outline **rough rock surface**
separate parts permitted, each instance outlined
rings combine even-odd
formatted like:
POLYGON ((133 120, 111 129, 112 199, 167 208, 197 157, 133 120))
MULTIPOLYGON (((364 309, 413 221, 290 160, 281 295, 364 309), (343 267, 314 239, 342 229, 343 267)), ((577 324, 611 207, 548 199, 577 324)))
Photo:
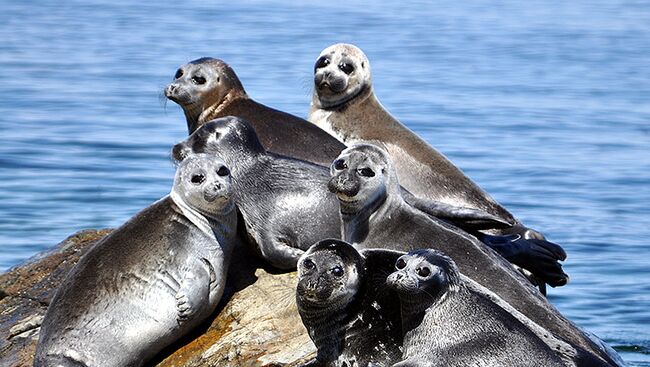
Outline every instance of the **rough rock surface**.
MULTIPOLYGON (((211 318, 198 329, 162 352, 150 365, 161 366, 296 366, 315 356, 315 349, 299 317, 295 303, 296 273, 279 274, 263 268, 260 262, 251 260, 251 256, 243 250, 235 253, 230 267, 227 288, 223 300, 211 318)), ((111 230, 85 230, 72 235, 52 250, 42 254, 0 275, 0 366, 31 366, 38 338, 39 325, 57 286, 85 252, 95 243, 106 235, 111 230)))

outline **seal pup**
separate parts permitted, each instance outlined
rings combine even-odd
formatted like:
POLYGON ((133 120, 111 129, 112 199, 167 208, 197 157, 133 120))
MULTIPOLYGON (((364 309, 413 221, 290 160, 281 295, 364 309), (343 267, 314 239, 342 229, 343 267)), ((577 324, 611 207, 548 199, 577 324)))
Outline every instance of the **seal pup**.
POLYGON ((490 366, 545 366, 549 367, 572 366, 606 366, 610 365, 581 350, 573 347, 536 324, 485 288, 461 274, 453 260, 436 250, 424 249, 410 252, 398 258, 395 264, 395 272, 389 275, 386 282, 388 288, 393 289, 399 295, 404 336, 403 343, 403 361, 394 366, 445 366, 454 367, 483 365, 490 366))
POLYGON ((312 163, 279 155, 265 150, 252 127, 245 121, 237 117, 225 117, 206 123, 186 139, 175 145, 172 151, 173 158, 179 162, 197 153, 205 153, 223 160, 231 168, 235 195, 235 201, 242 217, 246 235, 262 257, 275 267, 286 270, 295 269, 298 259, 311 245, 324 238, 340 237, 340 219, 338 213, 338 201, 328 191, 326 187, 329 176, 327 169, 312 163))
POLYGON ((401 185, 415 196, 445 203, 458 207, 474 208, 494 215, 510 223, 512 227, 494 232, 498 234, 518 233, 528 239, 533 238, 544 240, 543 235, 522 225, 514 216, 492 198, 443 155, 402 124, 386 111, 375 96, 372 85, 370 64, 365 54, 356 46, 349 44, 335 44, 323 50, 316 61, 314 69, 314 91, 308 120, 329 133, 340 141, 348 145, 356 143, 372 143, 380 146, 386 150, 394 163, 401 185))
MULTIPOLYGON (((354 244, 358 249, 381 248, 403 251, 425 248, 433 248, 444 252, 454 259, 463 273, 496 294, 532 320, 571 343, 597 354, 603 358, 608 358, 606 353, 589 339, 586 335, 562 315, 510 264, 474 237, 433 217, 429 216, 406 205, 400 194, 398 180, 387 153, 376 145, 360 144, 344 150, 331 166, 332 177, 328 185, 330 190, 335 193, 339 199, 342 222, 343 240, 354 244)), ((552 262, 546 263, 540 262, 537 272, 550 283, 560 285, 567 279, 559 264, 548 267, 552 262)))
POLYGON ((140 366, 163 349, 194 328, 214 311, 224 291, 227 270, 233 247, 237 246, 236 230, 237 218, 232 195, 229 169, 224 163, 202 154, 187 158, 178 168, 171 193, 140 212, 89 250, 67 276, 56 293, 45 315, 36 352, 34 366, 86 366, 140 366))
MULTIPOLYGON (((309 162, 280 155, 265 150, 252 127, 241 118, 230 116, 211 121, 203 125, 186 139, 175 145, 172 151, 173 160, 181 161, 187 156, 197 153, 206 153, 224 160, 232 170, 236 195, 235 200, 243 218, 244 231, 249 241, 257 250, 260 255, 272 265, 281 269, 294 269, 300 256, 313 244, 324 238, 337 238, 341 236, 341 227, 338 199, 328 191, 329 172, 327 168, 309 162)), ((492 216, 472 209, 454 208, 447 205, 417 199, 411 196, 409 200, 417 201, 418 205, 428 212, 447 219, 455 224, 468 227, 498 225, 503 224, 492 216)))
POLYGON ((177 70, 173 80, 164 90, 165 96, 182 107, 185 115, 190 135, 209 120, 232 115, 241 117, 249 122, 255 130, 262 144, 267 150, 280 154, 328 166, 331 162, 345 146, 327 133, 305 120, 290 114, 273 109, 255 101, 248 96, 234 70, 226 63, 219 59, 204 57, 183 65, 177 70))
POLYGON ((296 299, 300 317, 317 349, 317 358, 307 365, 344 366, 360 366, 375 365, 388 366, 401 360, 402 352, 402 335, 400 309, 397 293, 385 286, 386 278, 394 268, 395 260, 404 253, 386 250, 365 250, 360 253, 349 244, 340 240, 328 239, 319 242, 311 247, 301 258, 298 264, 298 282, 296 290, 296 299))

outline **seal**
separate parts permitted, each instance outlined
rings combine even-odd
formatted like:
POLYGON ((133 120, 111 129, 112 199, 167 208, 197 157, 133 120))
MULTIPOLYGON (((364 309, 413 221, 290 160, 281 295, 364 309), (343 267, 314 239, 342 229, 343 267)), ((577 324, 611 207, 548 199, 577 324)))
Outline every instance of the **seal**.
MULTIPOLYGON (((237 206, 242 215, 245 233, 250 243, 265 260, 275 267, 287 270, 295 268, 299 258, 311 245, 324 238, 338 238, 342 235, 338 199, 328 191, 329 170, 319 165, 266 151, 252 126, 239 117, 230 116, 207 122, 183 141, 175 145, 172 151, 173 158, 178 162, 195 153, 205 153, 223 160, 232 169, 237 206)), ((493 216, 474 210, 455 208, 441 204, 417 199, 411 196, 409 200, 414 200, 428 212, 447 219, 457 225, 478 226, 502 225, 493 216)), ((513 250, 506 245, 503 250, 513 250)))
POLYGON ((492 198, 468 177, 448 159, 401 123, 385 110, 376 97, 372 85, 370 64, 365 54, 356 46, 349 44, 335 44, 322 51, 314 66, 314 91, 308 120, 329 133, 345 144, 368 143, 379 145, 387 151, 393 161, 402 186, 415 196, 445 203, 457 207, 474 208, 496 216, 513 226, 493 233, 499 234, 520 234, 526 239, 534 238, 544 240, 543 235, 536 231, 525 227, 509 212, 492 198))
POLYGON ((328 239, 319 242, 310 248, 301 258, 298 264, 298 282, 296 292, 296 297, 299 313, 311 339, 317 347, 317 356, 309 365, 344 366, 391 365, 401 360, 402 335, 400 309, 397 293, 385 286, 386 277, 394 268, 395 260, 404 253, 385 250, 365 250, 360 253, 351 245, 340 240, 328 239))
POLYGON ((311 245, 324 238, 333 238, 340 237, 340 219, 338 213, 338 203, 335 197, 328 192, 327 185, 329 174, 326 168, 309 162, 279 155, 265 150, 252 127, 239 117, 227 117, 208 122, 183 141, 175 145, 172 151, 173 158, 179 162, 197 153, 204 153, 225 161, 232 171, 235 201, 242 216, 246 236, 261 256, 273 266, 284 270, 295 269, 298 259, 311 245))
POLYGON ((225 116, 238 116, 246 120, 252 125, 265 149, 279 154, 328 166, 345 145, 322 130, 305 120, 290 114, 273 109, 255 101, 248 96, 234 70, 222 60, 204 57, 193 61, 180 67, 176 72, 173 80, 164 90, 165 96, 182 107, 185 115, 190 135, 208 121, 225 116))
POLYGON ((486 365, 491 366, 608 366, 602 360, 570 345, 536 324, 485 288, 461 274, 452 259, 435 250, 427 249, 413 251, 398 258, 395 264, 395 272, 389 275, 386 282, 387 286, 397 292, 400 300, 403 333, 403 361, 394 366, 448 366, 452 367, 486 365))
POLYGON ((163 349, 197 326, 214 311, 224 291, 227 270, 232 251, 238 242, 236 235, 237 215, 232 197, 230 173, 227 166, 211 157, 197 155, 186 160, 178 167, 171 193, 140 212, 89 250, 67 276, 56 293, 45 315, 36 352, 34 366, 140 366, 163 349))
MULTIPOLYGON (((512 265, 474 237, 442 221, 416 210, 405 203, 400 194, 398 179, 387 153, 376 145, 360 144, 344 150, 331 167, 332 177, 327 187, 339 197, 341 217, 343 224, 343 240, 354 244, 358 249, 373 248, 382 248, 401 251, 409 251, 422 248, 432 248, 442 251, 454 259, 463 273, 496 294, 532 320, 572 344, 594 353, 604 358, 608 358, 607 354, 596 345, 579 329, 557 311, 512 265)), ((549 261, 549 263, 539 262, 540 268, 537 272, 551 282, 559 285, 567 280, 560 265, 549 261)))

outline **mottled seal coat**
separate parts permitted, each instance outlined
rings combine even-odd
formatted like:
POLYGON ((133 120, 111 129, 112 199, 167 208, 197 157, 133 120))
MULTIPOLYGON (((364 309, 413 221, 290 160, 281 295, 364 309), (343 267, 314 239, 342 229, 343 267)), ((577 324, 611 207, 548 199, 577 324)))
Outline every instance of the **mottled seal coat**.
MULTIPOLYGON (((573 345, 588 350, 606 359, 610 357, 580 330, 566 319, 507 262, 474 237, 437 219, 422 213, 406 205, 400 194, 398 180, 387 153, 377 146, 361 144, 346 149, 332 165, 332 178, 329 184, 330 190, 336 193, 339 199, 345 241, 352 243, 358 248, 384 248, 403 251, 425 248, 433 248, 444 252, 454 259, 463 273, 496 294, 539 325, 553 332, 573 345)), ((562 278, 562 272, 548 271, 541 268, 541 273, 562 278)))
POLYGON ((230 175, 226 166, 212 157, 196 156, 185 161, 178 169, 171 194, 144 209, 89 250, 67 276, 49 306, 41 328, 34 366, 96 366, 109 367, 140 366, 164 348, 191 330, 213 312, 223 294, 230 254, 237 243, 236 232, 237 215, 232 198, 230 175))
POLYGON ((443 155, 397 120, 380 104, 373 91, 369 61, 363 52, 352 44, 335 44, 322 51, 316 62, 314 72, 314 92, 308 120, 329 133, 347 145, 366 142, 376 144, 384 148, 389 154, 394 164, 402 186, 416 196, 446 203, 454 206, 478 209, 497 216, 514 226, 496 233, 519 233, 527 238, 545 239, 538 232, 524 228, 514 216, 500 205, 443 155))
POLYGON ((359 253, 349 244, 339 240, 330 239, 321 241, 310 248, 301 258, 298 265, 298 280, 296 297, 299 313, 306 328, 318 351, 316 359, 310 365, 343 366, 366 366, 370 363, 373 365, 388 366, 401 360, 402 352, 401 346, 402 342, 401 315, 397 293, 385 286, 386 277, 393 270, 395 261, 402 253, 384 250, 366 250, 359 253))
POLYGON ((446 366, 450 367, 473 366, 513 366, 530 367, 545 366, 549 367, 572 366, 608 366, 603 361, 568 344, 533 322, 488 290, 472 280, 460 274, 455 264, 450 258, 434 250, 429 249, 413 251, 398 258, 395 264, 395 271, 387 279, 387 286, 399 294, 404 335, 404 361, 394 366, 446 366))
POLYGON ((211 58, 201 58, 184 65, 178 69, 172 82, 164 90, 166 97, 181 106, 185 114, 190 135, 207 121, 226 116, 238 116, 246 120, 252 125, 265 149, 280 154, 328 166, 345 145, 322 130, 305 120, 290 114, 273 109, 255 101, 248 96, 233 69, 222 60, 211 58))

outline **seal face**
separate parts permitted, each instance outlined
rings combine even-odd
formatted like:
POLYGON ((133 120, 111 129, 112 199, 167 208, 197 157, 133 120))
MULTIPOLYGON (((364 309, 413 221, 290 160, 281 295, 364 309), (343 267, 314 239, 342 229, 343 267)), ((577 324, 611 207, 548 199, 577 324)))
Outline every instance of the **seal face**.
POLYGON ((317 107, 328 110, 340 108, 353 99, 364 97, 371 93, 371 79, 370 66, 367 58, 363 52, 355 46, 347 44, 337 44, 327 48, 321 52, 314 66, 314 85, 319 98, 315 100, 317 107))
POLYGON ((299 257, 314 243, 324 238, 340 237, 341 227, 336 198, 327 191, 326 187, 329 176, 326 168, 307 162, 266 151, 260 142, 254 129, 243 119, 235 117, 226 117, 207 122, 184 141, 174 146, 172 153, 175 160, 180 161, 193 154, 204 153, 223 160, 232 170, 233 184, 237 193, 235 200, 238 208, 242 215, 248 239, 262 257, 272 265, 281 269, 294 269, 299 257))
POLYGON ((399 257, 395 263, 395 271, 387 277, 386 286, 395 290, 399 295, 404 333, 404 350, 403 361, 396 365, 429 365, 430 361, 436 361, 436 365, 453 366, 485 365, 504 366, 606 366, 604 362, 565 342, 529 319, 493 293, 461 274, 452 259, 437 251, 429 249, 419 249, 399 257))
POLYGON ((298 264, 299 278, 296 293, 297 306, 302 320, 318 350, 314 364, 321 365, 342 366, 389 365, 399 360, 401 355, 401 332, 399 310, 396 294, 385 287, 386 277, 399 253, 381 250, 372 250, 362 253, 357 252, 350 244, 339 240, 329 239, 321 241, 310 248, 301 258, 298 264))
POLYGON ((286 156, 324 165, 328 165, 345 146, 326 132, 303 119, 274 109, 256 102, 247 95, 239 79, 232 68, 222 60, 211 58, 201 58, 182 66, 177 70, 172 82, 166 87, 164 92, 167 98, 180 105, 183 109, 190 134, 207 122, 217 118, 229 116, 238 116, 248 121, 255 131, 262 145, 266 150, 286 156))
POLYGON ((354 244, 358 249, 379 248, 402 251, 408 251, 424 248, 433 248, 444 252, 454 258, 460 268, 467 276, 493 292, 531 319, 574 344, 606 358, 586 335, 558 313, 547 301, 514 267, 476 238, 463 231, 408 205, 402 198, 396 173, 386 152, 379 147, 366 144, 358 144, 344 150, 331 167, 332 177, 328 185, 330 190, 336 193, 341 207, 341 216, 343 223, 343 240, 354 244), (365 168, 371 170, 362 173, 365 168))
POLYGON ((191 156, 178 167, 171 194, 140 212, 89 250, 67 276, 50 304, 42 325, 34 366, 140 366, 166 347, 194 328, 214 311, 223 293, 226 275, 232 249, 238 242, 236 235, 237 217, 233 203, 229 170, 224 163, 203 155, 191 156))

